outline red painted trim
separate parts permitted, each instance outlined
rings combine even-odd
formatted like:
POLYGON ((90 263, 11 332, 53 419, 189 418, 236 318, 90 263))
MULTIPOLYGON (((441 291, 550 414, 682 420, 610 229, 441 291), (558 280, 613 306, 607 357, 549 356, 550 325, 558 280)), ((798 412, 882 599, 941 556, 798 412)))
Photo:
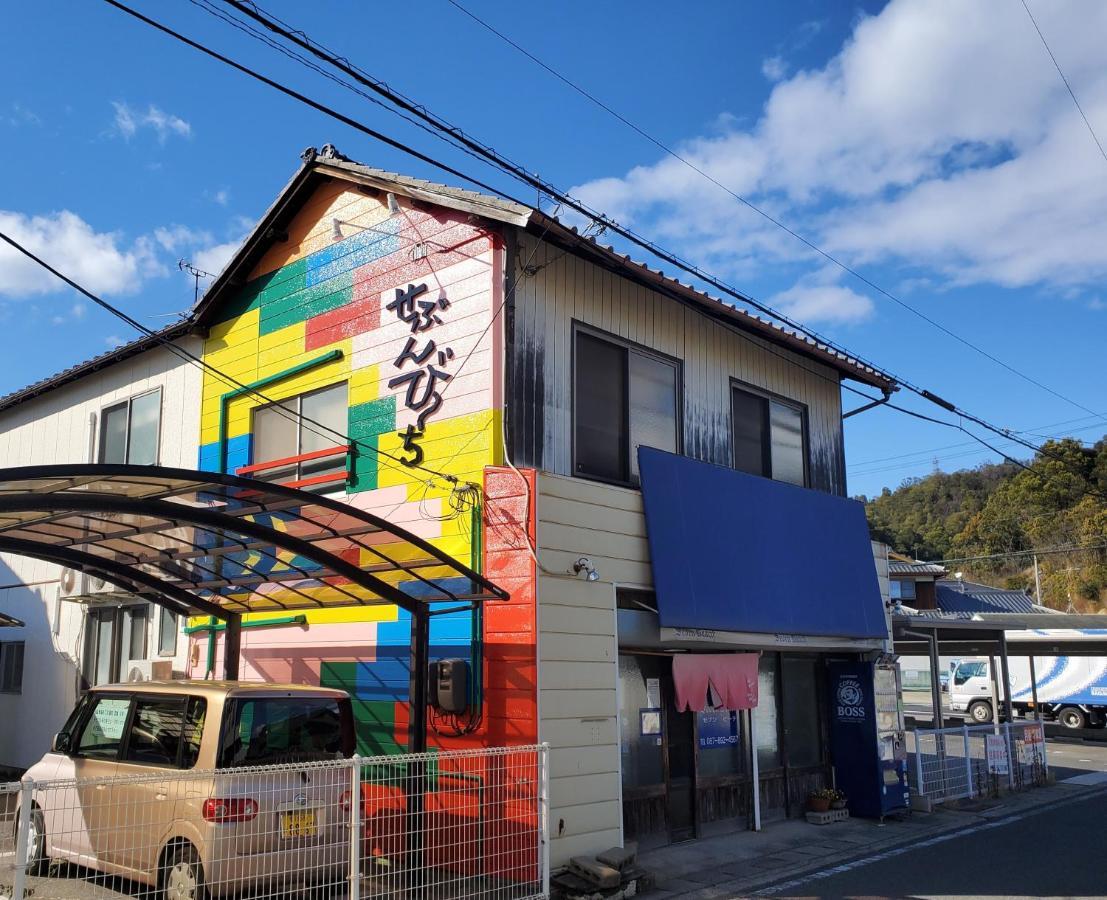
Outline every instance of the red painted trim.
POLYGON ((254 464, 237 468, 234 474, 241 475, 266 470, 279 468, 307 461, 345 454, 349 452, 349 445, 336 445, 336 446, 298 455, 254 464))
MULTIPOLYGON (((285 487, 298 488, 333 482, 346 482, 350 476, 348 471, 340 472, 315 476, 307 479, 288 481, 272 482, 285 487)), ((260 495, 261 491, 244 490, 235 495, 240 498, 247 498, 251 496, 260 495)))

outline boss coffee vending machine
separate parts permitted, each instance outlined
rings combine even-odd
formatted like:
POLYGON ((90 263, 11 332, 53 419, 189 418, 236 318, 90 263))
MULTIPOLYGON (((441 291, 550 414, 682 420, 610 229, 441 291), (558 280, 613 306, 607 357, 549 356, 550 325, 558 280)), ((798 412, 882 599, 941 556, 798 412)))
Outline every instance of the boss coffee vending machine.
POLYGON ((899 689, 899 668, 892 657, 884 656, 875 661, 837 661, 828 663, 830 740, 837 788, 846 794, 851 815, 881 819, 889 813, 909 806, 906 745, 899 689))

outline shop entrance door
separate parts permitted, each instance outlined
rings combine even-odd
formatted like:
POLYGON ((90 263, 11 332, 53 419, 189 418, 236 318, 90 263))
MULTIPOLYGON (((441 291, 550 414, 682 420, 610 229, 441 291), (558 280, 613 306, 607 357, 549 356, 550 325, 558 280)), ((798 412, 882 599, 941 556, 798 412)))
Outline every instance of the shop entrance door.
POLYGON ((695 734, 693 714, 689 712, 677 712, 672 693, 671 677, 662 683, 666 686, 665 697, 666 722, 667 784, 666 813, 670 841, 677 842, 694 838, 696 793, 695 782, 695 734))

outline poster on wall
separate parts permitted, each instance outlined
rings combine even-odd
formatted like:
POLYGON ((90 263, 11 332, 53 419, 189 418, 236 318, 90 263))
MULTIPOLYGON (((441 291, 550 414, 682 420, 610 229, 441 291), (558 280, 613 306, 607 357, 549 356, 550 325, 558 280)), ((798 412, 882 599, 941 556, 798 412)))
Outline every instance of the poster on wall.
POLYGON ((994 774, 1008 774, 1009 765, 1006 742, 1004 736, 992 734, 986 736, 985 742, 988 771, 994 774))
POLYGON ((698 717, 698 740, 700 749, 708 749, 717 747, 733 745, 738 743, 738 720, 736 711, 728 710, 703 711, 698 717))

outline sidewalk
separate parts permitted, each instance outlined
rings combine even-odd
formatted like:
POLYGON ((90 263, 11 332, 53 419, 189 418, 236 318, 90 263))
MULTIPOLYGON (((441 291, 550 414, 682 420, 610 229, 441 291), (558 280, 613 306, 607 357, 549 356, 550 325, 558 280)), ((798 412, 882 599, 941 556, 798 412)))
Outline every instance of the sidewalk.
POLYGON ((1009 795, 997 801, 968 802, 958 809, 943 807, 931 813, 914 812, 900 820, 888 820, 882 825, 873 820, 855 819, 824 826, 814 826, 799 818, 770 823, 760 832, 742 832, 669 846, 641 854, 638 863, 655 877, 656 888, 647 895, 650 900, 665 900, 679 897, 683 900, 717 900, 744 896, 779 882, 901 847, 907 847, 975 825, 1039 810, 1069 800, 1107 792, 1107 787, 1101 782, 1095 785, 1063 783, 1009 795))

